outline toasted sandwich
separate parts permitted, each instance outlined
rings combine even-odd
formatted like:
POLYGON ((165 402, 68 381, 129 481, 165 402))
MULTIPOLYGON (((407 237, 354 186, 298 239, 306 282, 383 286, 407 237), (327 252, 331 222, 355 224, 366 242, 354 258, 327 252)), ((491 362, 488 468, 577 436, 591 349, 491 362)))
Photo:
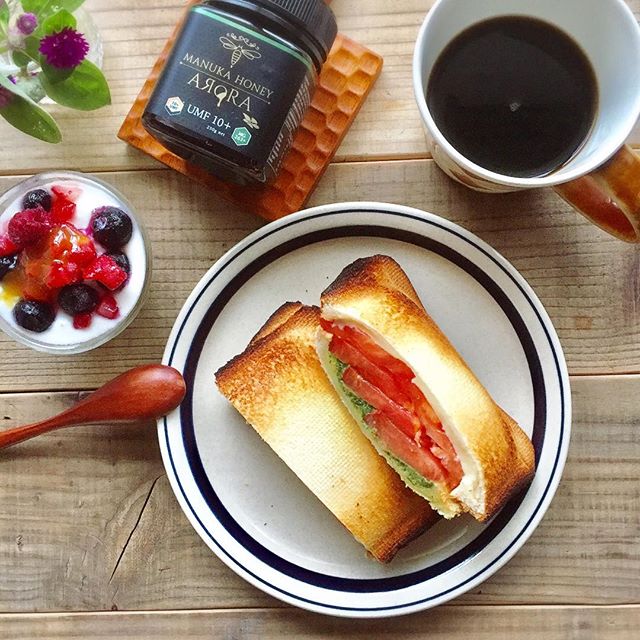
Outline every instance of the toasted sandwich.
POLYGON ((324 369, 348 409, 376 449, 399 474, 407 486, 426 499, 436 511, 448 519, 466 511, 482 522, 493 516, 534 474, 534 452, 531 442, 519 425, 497 405, 446 337, 427 313, 406 274, 391 257, 378 255, 358 260, 346 268, 323 293, 321 299, 322 320, 317 339, 317 351, 324 369))
POLYGON ((220 391, 279 456, 367 550, 379 561, 388 563, 399 549, 437 520, 437 516, 424 500, 406 488, 398 476, 375 451, 340 401, 322 369, 315 350, 315 344, 321 314, 317 307, 306 307, 299 303, 287 303, 275 312, 243 352, 216 372, 216 382, 220 391))

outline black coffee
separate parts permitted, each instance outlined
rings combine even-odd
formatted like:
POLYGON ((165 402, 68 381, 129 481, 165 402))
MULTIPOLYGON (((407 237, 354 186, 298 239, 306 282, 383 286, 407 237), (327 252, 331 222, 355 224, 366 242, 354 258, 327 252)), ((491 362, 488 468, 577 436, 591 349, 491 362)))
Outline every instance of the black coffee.
POLYGON ((533 177, 546 175, 565 164, 582 145, 589 133, 596 114, 598 99, 597 83, 592 66, 579 45, 558 28, 537 19, 510 16, 491 19, 477 24, 464 31, 449 44, 437 60, 430 77, 426 94, 428 106, 439 129, 450 143, 469 160, 491 171, 515 177, 533 177))

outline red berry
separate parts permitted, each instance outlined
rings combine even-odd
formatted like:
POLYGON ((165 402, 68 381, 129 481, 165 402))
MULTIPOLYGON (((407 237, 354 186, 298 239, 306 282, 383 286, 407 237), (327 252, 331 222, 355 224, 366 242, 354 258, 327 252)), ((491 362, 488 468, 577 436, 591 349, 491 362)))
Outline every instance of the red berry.
POLYGON ((35 244, 47 236, 52 227, 52 222, 49 213, 40 207, 17 212, 8 223, 8 237, 14 244, 23 247, 35 244))
POLYGON ((57 197, 53 203, 51 210, 51 216, 54 222, 59 223, 69 222, 74 216, 76 212, 76 203, 66 199, 67 198, 57 197))
POLYGON ((19 247, 10 240, 8 236, 2 235, 0 238, 0 257, 4 257, 13 255, 19 251, 19 247))
POLYGON ((116 301, 114 297, 110 294, 106 294, 101 301, 99 305, 96 310, 96 313, 108 319, 116 319, 119 315, 119 309, 116 301))
POLYGON ((52 193, 56 196, 67 200, 71 202, 75 202, 80 195, 81 195, 82 191, 79 187, 55 185, 51 189, 52 193))
POLYGON ((86 266, 94 263, 97 257, 96 248, 92 241, 85 243, 81 242, 74 246, 69 259, 74 261, 74 262, 82 267, 86 267, 86 266))
POLYGON ((74 316, 73 321, 73 327, 76 329, 85 329, 89 327, 92 321, 92 313, 82 313, 74 316))
POLYGON ((84 272, 84 278, 87 280, 93 280, 99 282, 112 291, 118 289, 127 280, 128 276, 126 272, 120 267, 114 259, 104 253, 96 259, 84 272))
POLYGON ((52 289, 58 289, 70 284, 76 283, 82 281, 82 273, 80 267, 76 264, 72 262, 64 262, 60 260, 54 260, 52 264, 48 275, 46 279, 46 286, 52 289))

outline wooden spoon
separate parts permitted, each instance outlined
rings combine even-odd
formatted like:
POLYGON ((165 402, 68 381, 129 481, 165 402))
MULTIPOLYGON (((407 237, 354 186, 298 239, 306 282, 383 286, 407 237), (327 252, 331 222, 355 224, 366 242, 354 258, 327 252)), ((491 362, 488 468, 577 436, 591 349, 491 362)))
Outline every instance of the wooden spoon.
POLYGON ((182 375, 175 369, 162 365, 146 365, 129 370, 106 384, 73 407, 54 417, 40 422, 7 430, 0 433, 0 449, 57 429, 82 424, 132 422, 161 417, 176 408, 184 398, 186 391, 186 386, 182 375))

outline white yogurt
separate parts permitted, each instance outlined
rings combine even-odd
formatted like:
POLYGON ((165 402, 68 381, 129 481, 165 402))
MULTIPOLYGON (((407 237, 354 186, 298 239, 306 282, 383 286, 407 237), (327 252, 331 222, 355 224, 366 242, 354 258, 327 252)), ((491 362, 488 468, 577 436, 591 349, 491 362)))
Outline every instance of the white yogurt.
MULTIPOLYGON (((133 232, 130 241, 120 249, 129 259, 131 270, 129 280, 121 291, 111 292, 117 302, 120 312, 118 317, 111 320, 94 313, 89 327, 85 329, 73 328, 73 317, 58 308, 56 318, 51 326, 42 333, 29 332, 16 324, 13 314, 14 303, 9 304, 0 299, 0 321, 4 321, 4 329, 14 337, 36 349, 68 353, 85 351, 98 346, 118 333, 132 320, 132 313, 138 310, 140 301, 147 284, 150 266, 147 260, 144 235, 129 205, 102 183, 79 174, 66 173, 46 174, 32 178, 13 189, 0 201, 0 234, 6 234, 8 225, 13 215, 22 209, 22 199, 26 193, 36 188, 50 191, 53 186, 75 187, 81 190, 81 194, 76 200, 76 213, 70 223, 83 232, 89 225, 92 213, 97 208, 105 206, 118 207, 130 215, 133 225, 133 232), (5 204, 1 201, 9 197, 5 204)), ((107 250, 94 240, 98 256, 107 250)), ((0 292, 4 291, 0 280, 0 292)))

